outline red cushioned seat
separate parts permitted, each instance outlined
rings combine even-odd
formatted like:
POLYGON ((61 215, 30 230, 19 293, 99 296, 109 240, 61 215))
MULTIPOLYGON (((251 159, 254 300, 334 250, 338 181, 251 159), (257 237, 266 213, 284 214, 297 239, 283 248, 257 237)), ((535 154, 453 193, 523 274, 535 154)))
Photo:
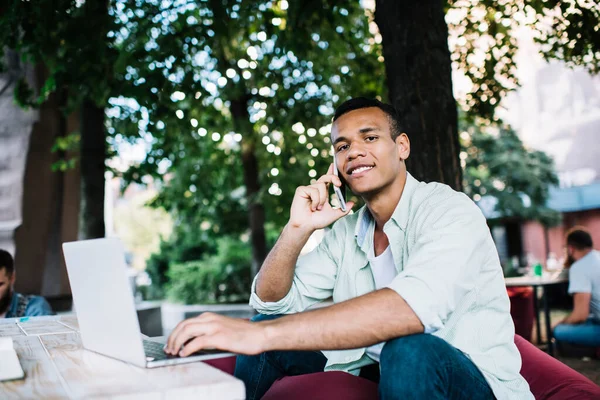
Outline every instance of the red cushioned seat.
POLYGON ((531 342, 531 337, 533 325, 535 319, 534 310, 534 290, 530 287, 511 287, 506 289, 510 300, 510 312, 515 328, 515 333, 521 336, 531 342))
POLYGON ((286 377, 277 381, 265 395, 262 400, 304 400, 308 399, 315 400, 328 400, 333 399, 356 400, 372 400, 377 399, 377 384, 366 379, 343 372, 335 371, 331 371, 290 377, 286 377))
MULTIPOLYGON (((522 364, 521 373, 528 383, 536 399, 553 400, 600 400, 600 387, 579 373, 540 350, 519 335, 515 335, 515 343, 522 357, 522 364)), ((371 381, 342 372, 323 372, 283 378, 277 381, 262 399, 269 400, 297 400, 312 399, 316 400, 335 399, 358 400, 377 400, 377 385, 371 381)), ((207 361, 207 363, 225 372, 233 374, 235 363, 235 356, 221 359, 207 361)))
POLYGON ((522 364, 521 373, 529 384, 532 392, 536 399, 561 400, 573 399, 584 400, 600 399, 600 387, 582 375, 556 359, 543 352, 521 337, 516 334, 515 342, 521 354, 523 362, 522 364))
POLYGON ((230 357, 222 358, 205 361, 204 362, 218 369, 231 375, 234 374, 236 358, 234 355, 230 357))

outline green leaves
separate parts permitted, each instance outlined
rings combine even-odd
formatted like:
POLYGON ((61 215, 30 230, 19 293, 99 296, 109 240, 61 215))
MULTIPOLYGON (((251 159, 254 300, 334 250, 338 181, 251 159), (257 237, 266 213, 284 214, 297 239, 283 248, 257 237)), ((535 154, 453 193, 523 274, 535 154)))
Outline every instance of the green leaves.
POLYGON ((168 274, 167 295, 171 300, 188 304, 194 304, 247 302, 251 280, 250 272, 251 254, 249 245, 228 237, 223 237, 217 240, 217 251, 215 255, 205 257, 199 261, 191 261, 183 263, 174 263, 169 267, 168 274))
POLYGON ((78 132, 73 132, 65 137, 58 137, 51 149, 51 153, 58 153, 61 157, 58 161, 54 162, 51 166, 52 171, 65 171, 74 168, 78 158, 74 156, 68 158, 67 154, 78 151, 81 137, 78 132))
POLYGON ((505 125, 495 124, 480 120, 476 122, 463 117, 460 137, 463 149, 461 155, 464 171, 465 193, 478 202, 486 196, 495 199, 495 211, 499 212, 498 217, 517 217, 523 219, 538 220, 548 226, 558 223, 560 219, 559 213, 546 207, 549 187, 558 184, 558 179, 554 170, 554 162, 545 153, 526 149, 514 131, 505 125))
POLYGON ((360 95, 374 96, 383 93, 384 66, 376 60, 380 52, 378 45, 369 43, 368 20, 359 4, 352 2, 326 2, 314 9, 291 4, 284 10, 278 2, 256 1, 211 1, 198 4, 120 1, 123 11, 117 14, 120 27, 114 34, 121 52, 116 72, 120 85, 118 93, 124 98, 135 99, 138 109, 115 103, 115 116, 108 121, 113 147, 121 140, 133 142, 145 137, 149 144, 146 158, 127 172, 125 178, 135 180, 146 174, 165 180, 165 186, 153 204, 164 207, 179 216, 178 220, 198 226, 204 221, 211 221, 211 229, 241 233, 247 229, 247 211, 246 184, 241 160, 250 152, 258 161, 258 180, 261 190, 251 198, 264 206, 267 220, 281 227, 287 219, 287 209, 296 186, 307 183, 326 171, 331 159, 328 127, 335 104, 349 97, 360 95))
POLYGON ((53 145, 51 150, 54 154, 54 152, 60 152, 73 151, 77 150, 80 142, 81 137, 79 132, 73 132, 67 136, 57 138, 54 145, 53 145))
POLYGON ((466 1, 460 0, 449 0, 446 19, 449 25, 450 37, 449 41, 453 63, 471 82, 472 86, 464 98, 458 99, 462 107, 472 116, 494 119, 494 111, 508 91, 515 89, 518 85, 515 60, 518 45, 517 40, 520 31, 525 27, 532 33, 541 53, 546 60, 560 60, 571 66, 581 65, 594 74, 600 72, 600 9, 596 1, 520 0, 503 1, 489 0, 466 1))
POLYGON ((107 35, 114 25, 111 17, 108 12, 109 0, 87 1, 80 5, 74 0, 59 0, 55 1, 13 1, 7 4, 0 19, 0 45, 17 51, 24 62, 43 65, 47 76, 45 82, 40 83, 41 87, 40 93, 35 96, 31 88, 25 90, 23 80, 15 96, 21 105, 38 106, 54 92, 67 90, 63 105, 65 113, 69 113, 77 109, 83 99, 91 99, 99 105, 104 105, 113 86, 112 69, 116 59, 116 53, 107 35))

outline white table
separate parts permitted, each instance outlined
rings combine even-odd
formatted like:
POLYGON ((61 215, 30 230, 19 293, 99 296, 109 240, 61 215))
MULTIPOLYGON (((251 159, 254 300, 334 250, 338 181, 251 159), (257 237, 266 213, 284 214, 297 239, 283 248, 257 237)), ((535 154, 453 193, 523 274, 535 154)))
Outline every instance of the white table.
POLYGON ((538 287, 542 287, 542 297, 545 319, 545 324, 547 343, 547 352, 553 357, 552 327, 551 329, 550 313, 547 296, 546 288, 549 286, 561 283, 568 282, 568 278, 563 275, 556 274, 549 276, 526 276, 505 278, 505 283, 507 287, 513 287, 532 286, 534 293, 534 310, 536 317, 537 340, 538 344, 541 344, 540 316, 538 304, 537 289, 538 287))
POLYGON ((0 336, 11 336, 21 364, 26 375, 25 379, 0 383, 0 399, 30 399, 34 398, 55 399, 82 399, 86 398, 133 399, 245 399, 245 391, 243 382, 219 370, 201 362, 150 369, 144 369, 82 349, 77 320, 74 315, 50 317, 37 317, 26 319, 12 319, 0 320, 0 336))

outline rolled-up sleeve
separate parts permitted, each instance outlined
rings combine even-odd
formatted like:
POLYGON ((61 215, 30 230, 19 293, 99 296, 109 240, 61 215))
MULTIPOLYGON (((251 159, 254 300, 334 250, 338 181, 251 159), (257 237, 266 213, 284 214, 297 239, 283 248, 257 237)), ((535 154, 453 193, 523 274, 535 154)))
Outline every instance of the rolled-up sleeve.
POLYGON ((337 274, 337 265, 332 254, 331 248, 337 249, 344 243, 338 243, 335 226, 325 236, 319 245, 312 251, 298 258, 290 291, 280 300, 276 302, 266 302, 261 300, 256 292, 257 275, 253 280, 249 305, 262 314, 289 314, 303 311, 311 306, 332 296, 334 286, 337 274))
POLYGON ((468 199, 459 197, 436 209, 434 213, 427 216, 404 268, 388 286, 402 296, 424 325, 425 333, 432 333, 443 328, 446 321, 465 295, 474 288, 478 271, 483 261, 482 253, 485 253, 485 240, 492 240, 485 219, 477 207, 468 199))

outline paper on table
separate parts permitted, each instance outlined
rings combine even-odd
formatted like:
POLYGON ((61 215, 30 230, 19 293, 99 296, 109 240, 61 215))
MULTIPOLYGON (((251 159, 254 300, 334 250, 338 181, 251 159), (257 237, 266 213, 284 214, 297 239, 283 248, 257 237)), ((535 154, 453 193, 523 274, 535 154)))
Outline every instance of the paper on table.
POLYGON ((24 378, 24 373, 19 361, 16 351, 14 350, 12 337, 4 337, 0 339, 0 360, 3 360, 0 363, 0 381, 19 379, 24 378))

